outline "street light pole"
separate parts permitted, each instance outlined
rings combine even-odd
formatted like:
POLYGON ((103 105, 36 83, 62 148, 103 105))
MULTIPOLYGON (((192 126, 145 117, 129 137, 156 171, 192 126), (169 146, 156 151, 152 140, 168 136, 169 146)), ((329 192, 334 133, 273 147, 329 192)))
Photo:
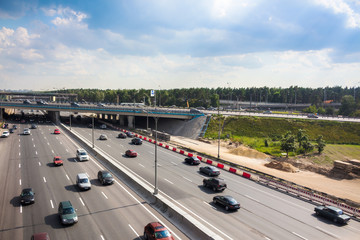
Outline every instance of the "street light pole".
POLYGON ((71 116, 72 116, 70 112, 70 118, 69 116, 70 120, 69 122, 70 124, 70 132, 71 130, 71 116))
POLYGON ((157 165, 158 165, 157 162, 157 143, 158 145, 157 140, 157 123, 158 119, 157 117, 153 117, 155 118, 155 184, 154 191, 153 195, 157 195, 158 193, 158 188, 157 184, 158 180, 157 165))
POLYGON ((221 126, 220 117, 220 113, 219 102, 218 105, 218 111, 219 125, 218 140, 218 159, 220 159, 220 130, 221 126))
POLYGON ((92 115, 92 148, 96 147, 94 145, 94 115, 92 115))

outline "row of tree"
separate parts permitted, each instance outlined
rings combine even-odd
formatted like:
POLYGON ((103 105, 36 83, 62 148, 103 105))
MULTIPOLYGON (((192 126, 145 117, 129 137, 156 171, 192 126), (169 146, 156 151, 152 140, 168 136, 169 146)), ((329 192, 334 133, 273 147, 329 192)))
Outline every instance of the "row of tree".
MULTIPOLYGON (((324 101, 342 102, 346 95, 347 101, 352 106, 347 108, 343 115, 349 115, 359 108, 360 98, 360 88, 354 88, 330 87, 313 89, 294 86, 289 88, 270 88, 266 87, 256 88, 196 88, 168 89, 156 90, 156 106, 170 106, 175 105, 181 107, 203 107, 218 106, 219 100, 231 100, 261 102, 284 103, 302 103, 311 104, 316 108, 321 108, 324 101)), ((119 89, 115 90, 111 89, 104 90, 98 89, 65 89, 57 91, 64 93, 74 93, 78 95, 78 101, 118 103, 127 102, 143 102, 147 105, 154 105, 155 97, 151 96, 150 89, 119 89)))
POLYGON ((314 150, 315 146, 317 149, 319 154, 321 154, 325 147, 326 146, 322 136, 320 134, 316 140, 316 145, 315 145, 310 141, 308 136, 304 130, 300 129, 299 130, 296 135, 292 134, 289 130, 285 135, 282 136, 281 143, 281 150, 285 151, 288 158, 288 153, 291 152, 297 151, 300 153, 306 154, 314 150))

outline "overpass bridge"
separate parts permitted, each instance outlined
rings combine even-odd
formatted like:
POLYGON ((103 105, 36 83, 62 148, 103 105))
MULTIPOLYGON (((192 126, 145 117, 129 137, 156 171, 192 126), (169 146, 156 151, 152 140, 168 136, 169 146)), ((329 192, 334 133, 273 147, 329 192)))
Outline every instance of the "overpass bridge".
POLYGON ((38 110, 45 111, 53 122, 59 123, 60 119, 60 112, 85 113, 95 114, 100 119, 106 119, 114 121, 119 121, 119 125, 125 125, 125 116, 127 119, 128 127, 133 128, 134 117, 146 117, 165 118, 185 120, 193 119, 204 115, 205 114, 199 111, 193 112, 191 110, 185 109, 158 108, 154 107, 142 107, 120 106, 116 105, 106 106, 100 106, 88 104, 81 104, 78 106, 73 106, 70 104, 59 104, 55 103, 45 104, 39 104, 33 103, 29 104, 7 101, 0 101, 0 119, 2 119, 5 109, 34 110, 38 110))

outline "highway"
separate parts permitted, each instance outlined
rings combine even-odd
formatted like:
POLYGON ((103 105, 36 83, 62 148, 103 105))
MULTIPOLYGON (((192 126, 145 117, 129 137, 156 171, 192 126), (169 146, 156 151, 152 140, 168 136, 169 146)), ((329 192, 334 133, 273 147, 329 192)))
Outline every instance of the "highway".
POLYGON ((76 150, 80 145, 64 134, 54 135, 55 126, 50 123, 39 124, 37 129, 31 129, 31 135, 22 135, 23 129, 30 125, 17 123, 18 129, 7 138, 0 138, 0 209, 1 213, 0 220, 0 239, 30 239, 33 233, 48 232, 51 238, 60 240, 69 239, 142 239, 144 227, 147 223, 154 221, 160 221, 168 227, 176 239, 189 239, 186 235, 179 230, 123 183, 114 176, 116 181, 113 185, 107 186, 100 185, 97 179, 97 172, 104 168, 92 157, 88 162, 78 162, 75 158, 76 150), (61 226, 57 212, 59 202, 69 200, 77 210, 79 222, 71 226, 61 226), (31 205, 21 206, 19 197, 22 188, 32 187, 35 192, 35 203, 31 205), (91 191, 80 191, 75 184, 77 173, 87 173, 92 183, 91 191), (54 156, 61 156, 64 162, 64 166, 54 167, 52 161, 54 156))
MULTIPOLYGON (((198 172, 199 166, 191 166, 184 163, 184 156, 158 146, 158 172, 159 176, 158 183, 160 193, 203 224, 224 239, 281 239, 359 239, 360 231, 360 223, 352 219, 347 226, 339 226, 327 220, 314 216, 314 205, 258 184, 222 170, 220 176, 226 180, 228 187, 223 193, 216 193, 202 186, 202 179, 206 177, 198 172), (215 206, 212 202, 213 196, 222 194, 232 196, 240 202, 242 208, 236 212, 227 212, 219 206, 215 206)), ((153 188, 154 180, 154 147, 152 143, 145 142, 141 145, 132 145, 129 138, 125 139, 117 139, 118 131, 98 128, 95 131, 95 147, 101 149, 111 158, 130 170, 153 188), (124 152, 129 149, 134 149, 140 155, 136 158, 128 158, 124 156, 124 152), (108 140, 102 141, 97 139, 102 134, 107 134, 108 140)), ((72 130, 91 142, 92 136, 92 129, 80 125, 76 126, 72 125, 72 130)), ((200 166, 206 165, 202 162, 200 166)))

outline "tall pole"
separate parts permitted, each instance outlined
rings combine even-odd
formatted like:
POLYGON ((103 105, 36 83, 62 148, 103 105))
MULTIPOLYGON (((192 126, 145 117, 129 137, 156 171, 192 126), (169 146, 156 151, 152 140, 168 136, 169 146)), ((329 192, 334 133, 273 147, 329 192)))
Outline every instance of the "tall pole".
POLYGON ((159 118, 155 117, 155 184, 154 191, 153 195, 157 195, 158 193, 158 188, 157 184, 158 180, 157 165, 158 165, 157 162, 157 123, 158 119, 159 118))
POLYGON ((149 118, 148 112, 147 110, 147 131, 149 128, 148 124, 149 126, 148 116, 149 118))
POLYGON ((70 122, 69 120, 70 124, 70 132, 71 130, 71 112, 70 115, 70 122))
POLYGON ((218 159, 220 159, 220 132, 221 124, 220 117, 220 113, 219 102, 218 105, 218 111, 219 125, 218 140, 218 159))
POLYGON ((92 148, 96 147, 94 145, 94 115, 92 115, 92 148))

